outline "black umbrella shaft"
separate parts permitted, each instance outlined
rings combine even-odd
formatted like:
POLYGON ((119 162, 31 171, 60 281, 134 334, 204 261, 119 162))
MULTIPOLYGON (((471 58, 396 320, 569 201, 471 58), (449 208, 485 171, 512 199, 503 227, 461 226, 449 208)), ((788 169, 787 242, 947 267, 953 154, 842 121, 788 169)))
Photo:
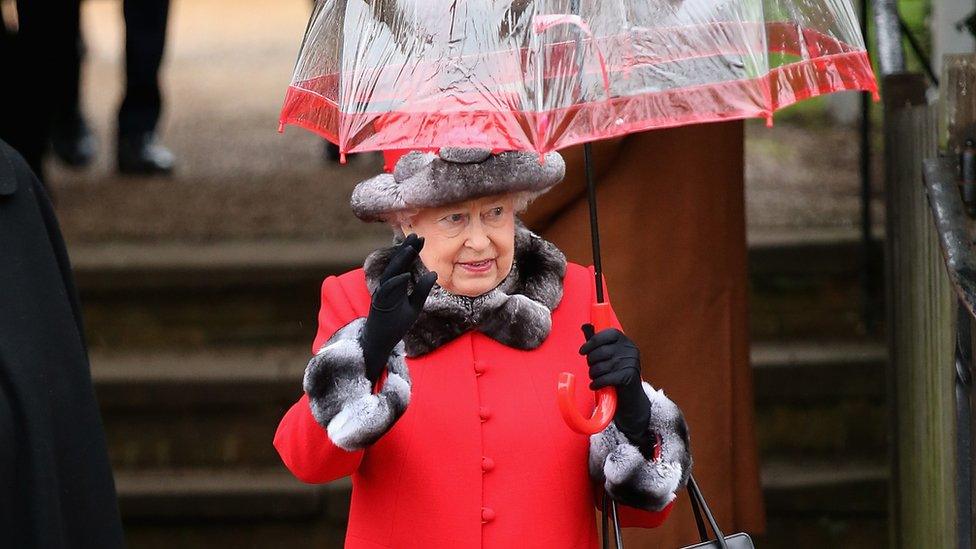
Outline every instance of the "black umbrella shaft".
MULTIPOLYGON (((584 165, 587 188, 590 219, 592 248, 595 277, 596 299, 597 303, 603 303, 605 300, 603 288, 603 281, 597 209, 595 184, 592 171, 592 152, 590 143, 584 143, 584 165)), ((576 49, 576 63, 579 69, 580 80, 577 90, 578 96, 577 101, 582 94, 584 63, 581 33, 578 30, 575 41, 576 49)), ((575 15, 580 15, 580 0, 570 0, 570 12, 575 15)))
POLYGON ((587 188, 590 220, 593 261, 595 276, 596 299, 597 303, 603 303, 605 300, 603 288, 602 262, 601 257, 600 240, 598 223, 597 200, 597 195, 592 170, 592 152, 590 143, 585 143, 583 148, 584 158, 584 166, 587 188))

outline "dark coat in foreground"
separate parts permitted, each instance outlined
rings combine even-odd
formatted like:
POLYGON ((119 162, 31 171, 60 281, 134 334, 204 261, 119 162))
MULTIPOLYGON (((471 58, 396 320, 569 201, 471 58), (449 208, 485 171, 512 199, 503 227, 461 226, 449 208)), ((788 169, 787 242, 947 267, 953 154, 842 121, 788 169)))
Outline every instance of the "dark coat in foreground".
POLYGON ((94 396, 78 304, 66 251, 52 207, 40 183, 17 153, 0 140, 0 533, 2 546, 21 548, 86 548, 111 549, 124 546, 114 485, 102 426, 94 396))

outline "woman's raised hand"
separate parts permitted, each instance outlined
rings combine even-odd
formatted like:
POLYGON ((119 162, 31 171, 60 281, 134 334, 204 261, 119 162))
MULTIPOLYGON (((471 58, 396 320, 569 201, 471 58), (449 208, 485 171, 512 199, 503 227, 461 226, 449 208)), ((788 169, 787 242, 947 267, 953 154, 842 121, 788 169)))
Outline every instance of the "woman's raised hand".
POLYGON ((361 339, 367 377, 372 384, 378 380, 394 348, 416 321, 431 290, 437 279, 437 274, 433 272, 423 275, 414 286, 412 293, 408 293, 412 267, 424 245, 424 239, 410 233, 398 247, 388 265, 380 277, 380 284, 373 295, 369 314, 362 332, 361 339))

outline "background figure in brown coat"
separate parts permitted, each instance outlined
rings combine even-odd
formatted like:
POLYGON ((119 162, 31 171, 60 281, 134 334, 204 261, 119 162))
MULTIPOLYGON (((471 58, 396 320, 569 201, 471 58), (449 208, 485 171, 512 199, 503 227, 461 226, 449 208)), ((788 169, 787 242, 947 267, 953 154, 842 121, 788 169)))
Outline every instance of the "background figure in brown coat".
MULTIPOLYGON (((766 528, 759 480, 748 342, 747 279, 743 175, 743 123, 729 122, 646 132, 593 144, 604 267, 612 303, 627 333, 641 346, 645 377, 683 407, 688 420, 695 457, 694 474, 726 534, 740 530, 758 534, 766 528)), ((529 227, 557 245, 571 261, 592 264, 582 146, 562 151, 566 160, 566 180, 534 203, 524 217, 529 227)), ((627 548, 679 547, 699 540, 686 493, 681 495, 671 518, 658 530, 626 530, 627 548)))

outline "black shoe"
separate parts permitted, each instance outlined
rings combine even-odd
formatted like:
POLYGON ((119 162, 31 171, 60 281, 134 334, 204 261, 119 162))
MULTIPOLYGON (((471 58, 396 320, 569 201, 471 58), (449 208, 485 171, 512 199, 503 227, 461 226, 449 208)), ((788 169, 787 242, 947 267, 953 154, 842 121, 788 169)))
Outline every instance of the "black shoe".
POLYGON ((168 175, 172 173, 175 161, 173 154, 170 150, 156 142, 154 133, 146 133, 130 136, 120 136, 118 142, 117 157, 119 173, 137 175, 168 175))
POLYGON ((52 149, 57 158, 66 165, 73 168, 81 168, 90 165, 96 155, 97 143, 95 138, 83 117, 78 116, 64 122, 55 124, 52 129, 51 140, 52 149))

